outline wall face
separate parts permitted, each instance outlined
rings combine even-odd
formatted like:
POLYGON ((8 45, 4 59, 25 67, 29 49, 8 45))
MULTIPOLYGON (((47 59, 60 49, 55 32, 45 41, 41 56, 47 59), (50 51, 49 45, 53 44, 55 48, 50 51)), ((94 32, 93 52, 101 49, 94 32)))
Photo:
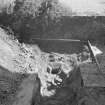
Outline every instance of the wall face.
POLYGON ((105 17, 105 0, 59 0, 59 2, 69 10, 75 13, 76 13, 76 15, 80 16, 95 15, 104 15, 105 17))

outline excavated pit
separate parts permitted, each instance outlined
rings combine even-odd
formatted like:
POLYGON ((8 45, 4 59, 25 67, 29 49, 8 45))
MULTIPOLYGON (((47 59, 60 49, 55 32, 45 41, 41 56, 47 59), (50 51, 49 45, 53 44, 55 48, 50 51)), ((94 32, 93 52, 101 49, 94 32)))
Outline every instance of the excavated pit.
MULTIPOLYGON (((40 59, 36 57, 34 58, 33 54, 32 50, 36 51, 34 54, 38 55, 39 54, 40 56, 40 50, 37 49, 36 44, 39 46, 44 53, 48 57, 49 54, 60 55, 64 54, 68 56, 68 54, 72 55, 74 58, 81 55, 80 53, 84 47, 85 43, 81 43, 81 42, 77 40, 76 43, 74 40, 70 41, 69 40, 61 42, 63 41, 59 40, 60 41, 52 40, 47 40, 49 41, 44 40, 40 40, 38 39, 31 43, 31 45, 24 45, 26 44, 20 45, 17 41, 9 40, 8 40, 4 37, 6 33, 2 31, 1 29, 2 33, 0 36, 0 43, 2 42, 3 47, 1 47, 1 51, 5 52, 5 56, 3 59, 2 54, 4 53, 0 53, 1 54, 0 59, 1 63, 0 70, 0 104, 3 105, 104 105, 104 96, 105 98, 104 88, 100 87, 89 87, 85 88, 83 78, 80 71, 81 71, 81 67, 77 65, 73 66, 74 67, 69 73, 69 75, 66 75, 63 71, 59 70, 61 69, 57 64, 55 68, 55 69, 51 71, 51 76, 57 74, 62 78, 62 82, 60 84, 54 85, 54 84, 58 83, 59 79, 55 81, 46 81, 51 83, 51 84, 48 88, 48 90, 56 89, 55 94, 54 94, 50 96, 43 96, 41 93, 41 88, 43 81, 40 80, 41 76, 42 75, 38 76, 38 70, 34 68, 36 67, 35 63, 39 64, 38 62, 32 62, 36 59, 38 60, 36 61, 40 61, 40 59), (13 57, 15 58, 13 62, 15 66, 15 68, 14 68, 9 64, 13 64, 10 62, 12 58, 13 57), (5 57, 9 58, 8 61, 5 57), (1 62, 3 62, 4 59, 5 64, 1 62), (16 53, 16 59, 15 57, 14 53, 15 55, 16 53), (12 56, 13 53, 14 56, 12 56), (36 70, 35 72, 33 71, 36 70)), ((40 69, 43 70, 44 67, 41 65, 46 63, 46 59, 44 59, 44 61, 40 63, 40 69)), ((61 60, 62 62, 62 57, 58 57, 58 61, 61 60)), ((50 73, 50 69, 44 69, 49 73, 50 73)), ((54 58, 50 59, 51 62, 54 62, 54 58)), ((77 60, 74 61, 77 62, 77 60)))

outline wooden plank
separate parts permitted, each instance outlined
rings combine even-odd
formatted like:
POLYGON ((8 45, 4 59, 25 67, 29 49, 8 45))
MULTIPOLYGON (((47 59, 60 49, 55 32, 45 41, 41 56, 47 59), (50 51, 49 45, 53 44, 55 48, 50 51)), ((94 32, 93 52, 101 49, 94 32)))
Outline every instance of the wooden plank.
POLYGON ((97 70, 97 66, 94 64, 85 64, 80 66, 81 73, 83 80, 85 88, 86 87, 105 87, 105 79, 97 70))

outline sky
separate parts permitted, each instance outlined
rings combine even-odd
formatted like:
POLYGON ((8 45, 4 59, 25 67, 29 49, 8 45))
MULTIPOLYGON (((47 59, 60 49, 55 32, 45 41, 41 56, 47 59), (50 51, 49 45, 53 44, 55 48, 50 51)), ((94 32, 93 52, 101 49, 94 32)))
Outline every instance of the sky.
POLYGON ((78 15, 82 15, 95 14, 104 15, 105 17, 105 11, 104 13, 105 9, 105 0, 59 0, 60 3, 68 9, 74 11, 72 12, 76 12, 78 15))

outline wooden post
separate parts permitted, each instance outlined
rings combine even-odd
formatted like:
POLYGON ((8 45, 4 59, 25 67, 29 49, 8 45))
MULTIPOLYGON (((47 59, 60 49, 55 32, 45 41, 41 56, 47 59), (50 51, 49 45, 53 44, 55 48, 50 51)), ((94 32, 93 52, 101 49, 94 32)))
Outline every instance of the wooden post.
POLYGON ((101 68, 96 57, 93 52, 92 47, 92 46, 89 40, 88 41, 88 45, 92 58, 92 59, 96 64, 97 66, 97 70, 100 74, 102 76, 105 78, 105 76, 101 70, 101 68))

